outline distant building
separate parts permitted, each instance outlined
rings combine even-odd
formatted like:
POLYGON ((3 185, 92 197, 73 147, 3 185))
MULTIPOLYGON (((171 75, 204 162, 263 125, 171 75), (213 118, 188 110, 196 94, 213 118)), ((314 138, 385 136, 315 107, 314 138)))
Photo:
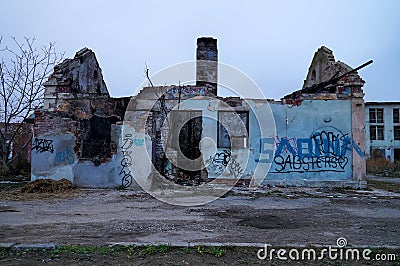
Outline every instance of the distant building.
POLYGON ((27 162, 31 162, 31 142, 30 140, 32 132, 32 125, 25 121, 21 123, 11 123, 7 124, 8 127, 6 136, 5 134, 5 124, 0 122, 0 130, 4 138, 0 138, 0 143, 5 140, 9 148, 9 152, 5 154, 0 156, 6 156, 10 159, 16 157, 14 160, 16 163, 27 162))
POLYGON ((396 161, 400 161, 400 114, 399 116, 400 109, 400 102, 368 102, 365 104, 366 126, 366 154, 368 158, 385 158, 393 162, 396 161))

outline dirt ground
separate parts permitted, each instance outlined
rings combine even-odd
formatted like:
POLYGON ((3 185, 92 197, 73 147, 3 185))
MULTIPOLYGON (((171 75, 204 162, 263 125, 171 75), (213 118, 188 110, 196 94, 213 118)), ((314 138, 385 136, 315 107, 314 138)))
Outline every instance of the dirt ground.
MULTIPOLYGON (((80 189, 59 193, 21 193, 19 188, 3 188, 0 192, 0 242, 7 247, 16 244, 53 243, 59 245, 80 245, 99 246, 119 244, 126 246, 170 244, 176 248, 145 258, 128 259, 127 250, 115 256, 100 254, 85 255, 45 254, 38 252, 4 252, 0 257, 0 264, 20 265, 30 261, 37 261, 40 265, 49 257, 51 262, 71 263, 84 265, 91 264, 105 264, 107 255, 113 261, 125 265, 157 264, 164 265, 195 265, 200 264, 229 265, 266 263, 257 258, 257 249, 267 243, 273 247, 301 247, 314 246, 321 247, 336 246, 337 238, 346 238, 347 247, 367 248, 385 248, 395 251, 399 264, 400 228, 400 196, 398 185, 374 181, 374 187, 366 190, 295 188, 269 188, 252 191, 236 188, 223 197, 206 205, 194 207, 186 207, 170 205, 159 201, 140 190, 92 189, 80 189), (196 247, 225 245, 224 255, 219 257, 211 254, 202 254, 196 251, 196 247), (253 246, 253 248, 243 248, 235 250, 226 246, 253 246), (189 253, 182 252, 182 247, 190 247, 189 253), (118 260, 120 256, 124 262, 118 260)), ((279 261, 274 261, 273 265, 284 265, 279 261)))

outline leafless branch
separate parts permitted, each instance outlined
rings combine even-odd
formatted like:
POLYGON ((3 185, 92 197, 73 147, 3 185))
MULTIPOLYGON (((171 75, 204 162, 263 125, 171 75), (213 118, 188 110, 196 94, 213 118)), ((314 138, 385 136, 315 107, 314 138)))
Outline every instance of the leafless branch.
MULTIPOLYGON (((51 43, 38 49, 36 47, 34 38, 26 38, 21 42, 12 36, 13 41, 12 46, 3 46, 3 39, 0 35, 0 122, 2 126, 0 128, 0 162, 4 168, 14 158, 9 158, 11 144, 19 134, 31 134, 31 132, 22 132, 23 122, 42 102, 44 90, 43 84, 47 79, 53 69, 62 59, 65 54, 58 54, 55 49, 55 43, 51 43)), ((18 153, 12 156, 17 156, 29 143, 25 143, 21 149, 17 149, 18 153)))
POLYGON ((147 64, 145 61, 145 75, 151 86, 151 87, 155 87, 154 86, 150 78, 149 74, 149 70, 147 66, 147 64))

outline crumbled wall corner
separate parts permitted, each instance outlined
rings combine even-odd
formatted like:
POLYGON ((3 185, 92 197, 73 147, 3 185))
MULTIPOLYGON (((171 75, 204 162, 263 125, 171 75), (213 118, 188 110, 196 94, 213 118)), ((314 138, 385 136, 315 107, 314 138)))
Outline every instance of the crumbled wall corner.
MULTIPOLYGON (((362 87, 365 82, 358 74, 356 71, 350 72, 354 69, 340 61, 336 61, 331 50, 323 46, 318 49, 314 56, 310 65, 309 70, 301 90, 296 91, 283 97, 283 99, 319 99, 323 100, 346 99, 350 99, 357 96, 353 94, 362 93, 362 87), (328 93, 332 95, 325 95, 328 93)), ((369 61, 358 68, 357 69, 364 67, 373 61, 369 61)))
MULTIPOLYGON (((53 154, 47 154, 49 162, 46 169, 41 169, 37 163, 44 161, 37 154, 33 157, 35 168, 31 168, 33 178, 41 177, 57 178, 63 174, 67 176, 72 182, 76 176, 76 164, 85 163, 84 170, 90 166, 97 167, 103 164, 108 166, 114 155, 118 153, 118 139, 112 134, 112 125, 123 121, 126 109, 131 97, 110 98, 99 64, 93 51, 85 48, 77 52, 73 59, 67 59, 55 67, 53 72, 44 84, 45 89, 44 96, 44 107, 35 111, 34 126, 34 144, 45 144, 54 143, 53 154), (72 140, 61 137, 68 135, 74 136, 72 140)), ((110 177, 109 168, 106 174, 110 177)))
POLYGON ((283 98, 282 100, 282 104, 286 105, 299 106, 300 106, 303 100, 301 99, 297 99, 283 98))

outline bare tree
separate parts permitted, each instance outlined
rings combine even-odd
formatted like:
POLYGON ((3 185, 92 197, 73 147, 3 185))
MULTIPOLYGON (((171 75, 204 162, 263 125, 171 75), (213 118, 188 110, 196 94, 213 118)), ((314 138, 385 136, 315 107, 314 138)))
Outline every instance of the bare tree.
POLYGON ((3 172, 7 172, 10 165, 28 145, 32 137, 32 130, 28 127, 24 126, 24 121, 34 110, 40 106, 44 90, 43 85, 49 75, 52 71, 55 65, 59 63, 63 57, 63 54, 56 54, 54 43, 50 43, 46 46, 44 46, 39 49, 35 48, 35 39, 25 38, 23 42, 19 42, 13 37, 13 48, 3 45, 1 36, 0 39, 0 52, 1 56, 0 67, 0 162, 3 172), (12 147, 13 141, 19 136, 24 135, 25 133, 27 137, 25 143, 20 143, 19 147, 12 147))

